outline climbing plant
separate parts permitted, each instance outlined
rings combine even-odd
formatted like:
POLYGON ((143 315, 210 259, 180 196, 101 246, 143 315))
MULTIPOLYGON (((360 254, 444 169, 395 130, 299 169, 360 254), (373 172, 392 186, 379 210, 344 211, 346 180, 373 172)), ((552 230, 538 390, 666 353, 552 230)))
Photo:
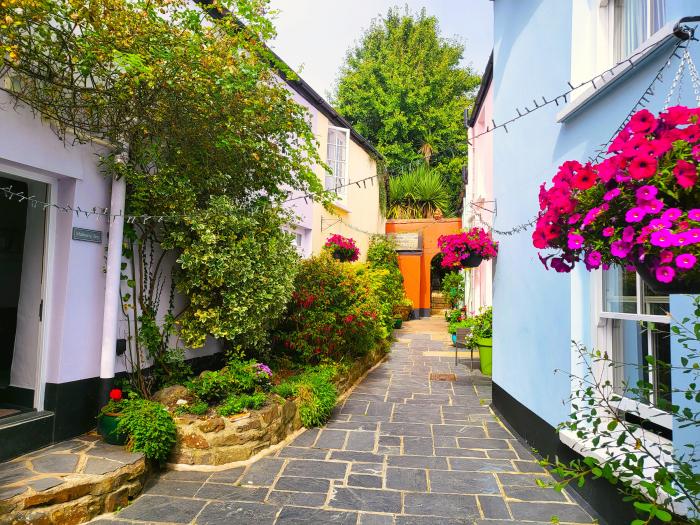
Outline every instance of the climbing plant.
POLYGON ((63 0, 5 0, 0 3, 0 87, 18 109, 27 108, 48 122, 59 136, 69 143, 101 140, 101 162, 107 177, 124 177, 127 183, 127 213, 164 217, 136 224, 127 239, 130 256, 124 270, 133 329, 131 341, 165 353, 172 333, 179 331, 185 342, 196 348, 211 334, 242 347, 256 343, 269 318, 274 318, 290 295, 296 265, 279 263, 290 258, 291 246, 279 228, 285 219, 281 206, 290 188, 325 197, 312 165, 322 163, 305 112, 279 80, 279 65, 264 44, 275 33, 264 0, 223 0, 207 7, 227 15, 214 20, 208 11, 186 0, 92 0, 86 3, 63 0), (158 313, 159 294, 170 294, 170 287, 157 276, 167 274, 174 268, 175 288, 185 295, 185 305, 158 313), (138 334, 156 318, 156 334, 138 334), (150 272, 151 286, 142 286, 145 272, 150 272))

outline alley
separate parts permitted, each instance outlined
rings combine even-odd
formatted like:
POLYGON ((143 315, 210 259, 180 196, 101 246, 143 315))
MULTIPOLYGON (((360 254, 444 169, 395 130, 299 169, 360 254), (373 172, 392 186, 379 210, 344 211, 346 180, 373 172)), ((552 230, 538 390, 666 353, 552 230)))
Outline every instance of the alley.
POLYGON ((358 385, 323 429, 308 429, 291 444, 245 468, 236 468, 219 472, 167 472, 154 481, 134 503, 112 517, 104 517, 93 522, 98 524, 137 523, 253 524, 433 525, 487 525, 564 523, 591 524, 592 518, 567 495, 536 486, 535 479, 549 477, 525 446, 521 445, 497 420, 489 409, 490 381, 476 372, 471 373, 464 360, 454 367, 454 349, 449 343, 444 320, 435 317, 406 323, 386 360, 358 385), (443 374, 433 381, 430 374, 443 374))

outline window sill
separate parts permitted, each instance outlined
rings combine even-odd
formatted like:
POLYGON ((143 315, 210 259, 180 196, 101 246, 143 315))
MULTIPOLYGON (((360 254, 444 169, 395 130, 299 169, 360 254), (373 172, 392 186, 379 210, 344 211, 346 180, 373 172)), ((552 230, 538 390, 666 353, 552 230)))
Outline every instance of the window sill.
POLYGON ((680 20, 667 24, 655 33, 630 55, 632 58, 627 59, 619 64, 610 71, 605 72, 595 79, 595 87, 590 87, 572 100, 556 115, 556 122, 560 123, 565 122, 576 115, 587 106, 602 97, 607 91, 616 86, 632 73, 637 68, 665 51, 670 49, 671 45, 677 43, 679 38, 675 33, 676 29, 685 19, 680 20))
POLYGON ((332 206, 338 209, 347 213, 350 213, 351 211, 348 205, 346 197, 341 199, 338 199, 332 202, 331 205, 332 206))

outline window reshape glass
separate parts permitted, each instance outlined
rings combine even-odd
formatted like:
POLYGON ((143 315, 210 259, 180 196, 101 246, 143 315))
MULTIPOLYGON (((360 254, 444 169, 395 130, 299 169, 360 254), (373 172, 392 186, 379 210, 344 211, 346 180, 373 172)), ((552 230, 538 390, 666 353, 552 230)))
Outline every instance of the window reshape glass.
POLYGON ((325 176, 325 190, 334 191, 340 195, 344 195, 345 191, 347 167, 347 130, 333 128, 329 128, 328 132, 327 155, 327 161, 332 173, 325 176))
POLYGON ((650 36, 661 28, 666 23, 666 0, 615 0, 614 9, 614 59, 616 63, 623 60, 644 43, 650 36))

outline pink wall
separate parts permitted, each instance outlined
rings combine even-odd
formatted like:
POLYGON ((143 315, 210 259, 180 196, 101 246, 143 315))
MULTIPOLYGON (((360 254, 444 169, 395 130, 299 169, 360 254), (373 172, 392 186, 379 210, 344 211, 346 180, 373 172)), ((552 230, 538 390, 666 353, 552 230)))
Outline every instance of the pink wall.
MULTIPOLYGON (((490 126, 493 116, 493 86, 491 85, 488 89, 473 128, 469 129, 470 144, 469 149, 469 172, 468 183, 465 189, 465 197, 463 217, 464 228, 492 226, 495 216, 496 207, 493 196, 493 133, 474 138, 490 126)), ((492 282, 494 261, 485 261, 477 268, 470 270, 468 275, 466 304, 469 309, 476 311, 483 306, 490 306, 492 302, 492 282)))

